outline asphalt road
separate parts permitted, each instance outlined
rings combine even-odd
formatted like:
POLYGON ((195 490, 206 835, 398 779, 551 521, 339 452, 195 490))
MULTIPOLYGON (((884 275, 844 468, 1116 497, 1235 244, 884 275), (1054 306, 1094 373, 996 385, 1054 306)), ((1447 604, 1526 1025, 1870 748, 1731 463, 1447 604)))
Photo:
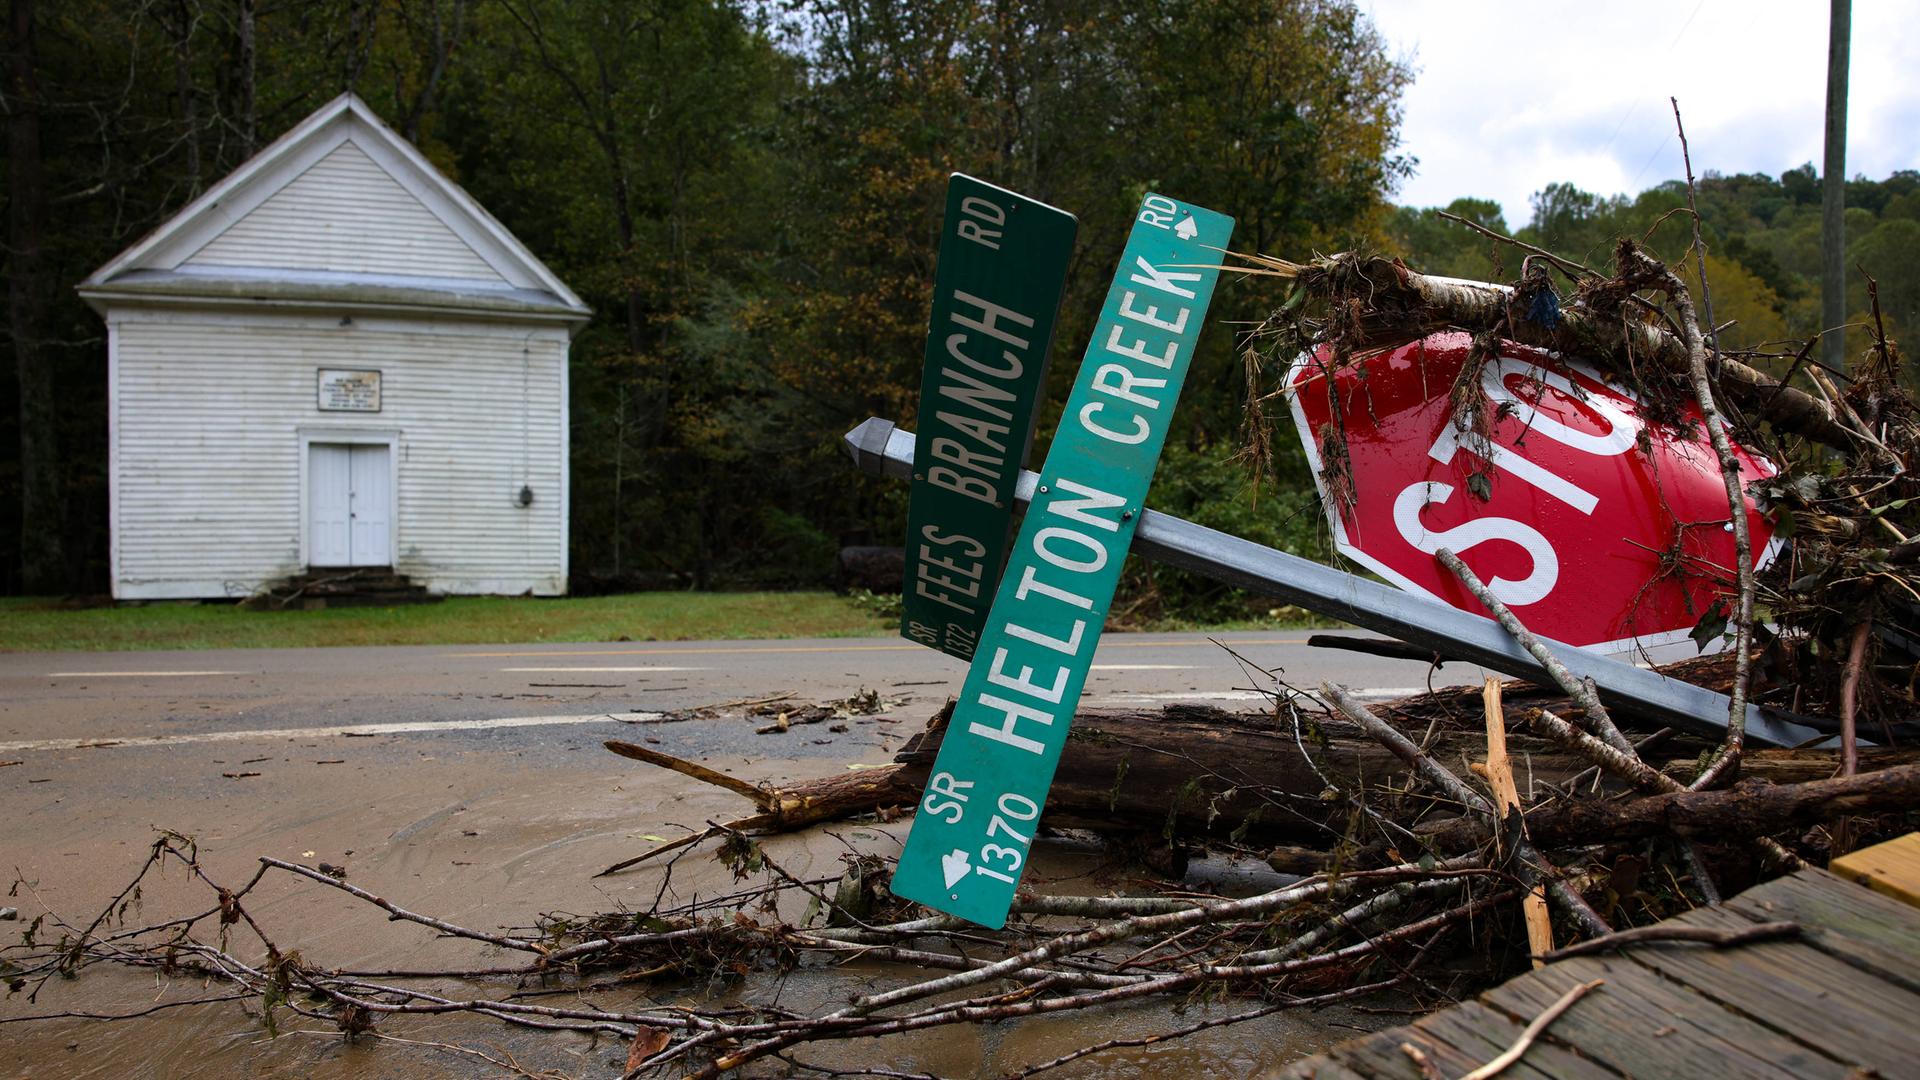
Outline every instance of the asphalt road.
MULTIPOLYGON (((113 742, 126 753, 144 747, 291 735, 338 739, 370 732, 437 738, 461 734, 493 745, 538 748, 567 726, 610 724, 607 717, 672 711, 788 693, 801 702, 828 701, 871 688, 887 699, 911 698, 899 716, 921 720, 960 688, 965 664, 913 644, 889 639, 814 639, 810 640, 244 650, 119 653, 20 653, 0 655, 0 758, 45 754, 113 742)), ((1377 697, 1413 691, 1429 681, 1426 665, 1306 646, 1306 631, 1228 634, 1116 634, 1105 637, 1096 655, 1083 704, 1090 707, 1201 701, 1248 708, 1260 701, 1263 669, 1306 687, 1330 678, 1377 697)), ((1433 677, 1445 682, 1478 678, 1477 671, 1453 665, 1433 677)), ((750 743, 734 724, 720 732, 750 743)))

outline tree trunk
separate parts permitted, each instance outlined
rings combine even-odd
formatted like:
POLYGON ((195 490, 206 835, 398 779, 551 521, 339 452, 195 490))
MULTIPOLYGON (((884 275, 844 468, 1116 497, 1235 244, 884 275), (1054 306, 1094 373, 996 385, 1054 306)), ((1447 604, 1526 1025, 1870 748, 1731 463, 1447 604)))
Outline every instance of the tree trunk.
POLYGON ((342 85, 344 90, 357 92, 359 82, 370 59, 379 16, 373 5, 363 1, 351 2, 347 6, 344 48, 345 60, 342 85))
POLYGON ((192 84, 192 59, 191 40, 194 23, 193 13, 182 0, 175 11, 179 22, 174 31, 174 53, 175 87, 179 101, 184 139, 189 198, 197 196, 202 188, 202 162, 197 107, 192 84))
MULTIPOLYGON (((1395 757, 1375 742, 1327 719, 1318 721, 1325 744, 1306 731, 1298 742, 1291 727, 1262 714, 1236 714, 1210 707, 1172 705, 1157 711, 1090 711, 1077 714, 1047 798, 1045 821, 1052 826, 1135 832, 1192 834, 1210 831, 1272 841, 1329 844, 1339 839, 1349 808, 1344 801, 1320 799, 1329 781, 1340 786, 1374 782, 1401 770, 1395 757)), ((946 729, 943 716, 895 757, 918 773, 910 800, 916 801, 946 729)), ((1560 754, 1564 775, 1578 770, 1572 759, 1560 754)), ((1546 763, 1536 757, 1536 774, 1545 777, 1546 763)))
MULTIPOLYGON (((1715 841, 1742 839, 1815 823, 1837 815, 1908 811, 1920 806, 1920 764, 1906 764, 1868 773, 1797 784, 1778 785, 1747 779, 1731 789, 1675 792, 1619 802, 1597 799, 1557 801, 1538 807, 1526 815, 1526 832, 1537 845, 1550 846, 1570 843, 1622 841, 1657 835, 1715 841)), ((1485 821, 1457 818, 1418 830, 1435 849, 1448 852, 1470 850, 1488 836, 1485 821)))
MULTIPOLYGON (((618 151, 609 138, 607 150, 613 175, 612 192, 616 206, 617 234, 620 246, 620 260, 629 282, 636 282, 639 275, 635 265, 638 261, 635 249, 637 228, 630 202, 630 188, 624 166, 618 157, 618 151)), ((636 284, 628 284, 624 298, 627 351, 636 354, 642 351, 645 308, 642 294, 636 284)))
POLYGON ((10 333, 14 350, 19 397, 20 517, 21 585, 26 592, 58 592, 67 586, 63 520, 64 511, 55 420, 56 396, 51 359, 42 337, 46 303, 43 258, 43 223, 48 215, 40 130, 42 104, 34 51, 35 12, 32 0, 11 0, 11 52, 8 77, 11 114, 8 121, 10 207, 8 280, 10 333))
POLYGON ((449 10, 443 12, 440 0, 429 0, 431 27, 431 62, 406 111, 403 130, 409 142, 418 143, 423 122, 436 100, 438 88, 447 70, 452 53, 457 47, 464 33, 468 0, 453 0, 449 10))
POLYGON ((237 61, 239 70, 238 105, 242 155, 249 158, 256 150, 257 132, 256 57, 256 19, 255 0, 239 0, 236 29, 237 61))
MULTIPOLYGON (((1321 798, 1329 783, 1354 790, 1405 777, 1398 758, 1342 721, 1315 716, 1297 741, 1291 726, 1261 714, 1237 714, 1206 706, 1172 705, 1157 711, 1084 711, 1076 717, 1047 798, 1044 823, 1054 827, 1085 828, 1111 833, 1238 834, 1249 841, 1294 842, 1326 848, 1341 839, 1351 810, 1345 800, 1321 798)), ((798 800, 816 809, 809 821, 824 820, 827 806, 840 817, 891 807, 911 808, 920 798, 947 727, 944 711, 897 753, 894 764, 858 772, 864 783, 850 788, 837 775, 778 788, 780 798, 798 800)), ((1587 764, 1545 743, 1517 734, 1509 737, 1514 756, 1527 755, 1533 781, 1567 780, 1587 764)), ((1484 731, 1441 733, 1433 748, 1443 758, 1484 757, 1484 731)))
POLYGON ((627 435, 627 390, 623 375, 617 389, 614 428, 615 443, 614 450, 612 526, 613 575, 617 582, 622 572, 624 516, 624 487, 625 483, 624 460, 627 435))

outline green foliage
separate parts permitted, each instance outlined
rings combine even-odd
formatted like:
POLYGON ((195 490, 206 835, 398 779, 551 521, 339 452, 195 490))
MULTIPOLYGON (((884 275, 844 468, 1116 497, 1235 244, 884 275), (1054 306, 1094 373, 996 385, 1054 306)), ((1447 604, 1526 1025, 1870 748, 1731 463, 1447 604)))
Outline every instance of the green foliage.
MULTIPOLYGON (((1780 175, 1706 173, 1695 184, 1716 324, 1734 323, 1720 338, 1728 347, 1753 348, 1773 343, 1801 343, 1818 332, 1821 231, 1820 180, 1810 164, 1780 175)), ((1849 271, 1849 350, 1856 353, 1868 345, 1866 274, 1878 280, 1883 313, 1890 337, 1920 328, 1920 172, 1905 169, 1880 182, 1858 177, 1848 182, 1845 221, 1849 271)), ((1517 238, 1604 270, 1619 236, 1643 237, 1662 259, 1685 266, 1689 283, 1696 280, 1689 249, 1693 237, 1684 183, 1665 180, 1634 197, 1597 195, 1566 183, 1550 184, 1531 198, 1531 220, 1515 234, 1517 238)), ((1430 210, 1400 207, 1384 226, 1391 250, 1422 271, 1487 280, 1510 280, 1518 276, 1518 261, 1513 250, 1489 252, 1488 240, 1430 210)), ((1495 205, 1464 197, 1445 209, 1500 230, 1495 205)))
POLYGON ((903 595, 897 591, 877 594, 865 589, 854 589, 846 595, 847 600, 861 610, 870 614, 878 620, 897 626, 900 622, 904 613, 903 595))
POLYGON ((831 576, 839 546, 833 537, 829 536, 804 516, 772 506, 765 506, 759 515, 758 526, 767 543, 766 559, 757 567, 743 572, 742 577, 759 585, 769 587, 824 584, 831 576))
MULTIPOLYGON (((1891 335, 1898 337, 1907 328, 1920 329, 1920 221, 1904 217, 1879 222, 1871 229, 1849 243, 1847 262, 1877 280, 1880 304, 1891 335)), ((1857 277, 1850 292, 1849 311, 1866 318, 1869 309, 1864 277, 1857 277)))
MULTIPOLYGON (((1425 273, 1479 280, 1497 280, 1509 277, 1517 270, 1511 249, 1444 218, 1433 208, 1396 207, 1386 227, 1389 251, 1425 273)), ((1504 235, 1510 233, 1499 204, 1491 200, 1463 197, 1452 202, 1443 210, 1504 235)))
POLYGON ((1614 237, 1620 234, 1619 220, 1631 205, 1624 197, 1603 198, 1566 183, 1555 182, 1530 197, 1532 219, 1529 228, 1536 244, 1583 262, 1605 257, 1614 237))

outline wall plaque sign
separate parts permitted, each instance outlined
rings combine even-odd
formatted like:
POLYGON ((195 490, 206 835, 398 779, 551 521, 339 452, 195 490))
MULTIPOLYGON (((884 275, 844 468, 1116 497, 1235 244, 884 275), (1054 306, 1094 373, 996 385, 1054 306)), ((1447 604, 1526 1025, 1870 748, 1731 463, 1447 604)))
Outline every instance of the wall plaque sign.
POLYGON ((318 409, 322 411, 381 412, 381 372, 377 370, 322 369, 318 369, 318 409))

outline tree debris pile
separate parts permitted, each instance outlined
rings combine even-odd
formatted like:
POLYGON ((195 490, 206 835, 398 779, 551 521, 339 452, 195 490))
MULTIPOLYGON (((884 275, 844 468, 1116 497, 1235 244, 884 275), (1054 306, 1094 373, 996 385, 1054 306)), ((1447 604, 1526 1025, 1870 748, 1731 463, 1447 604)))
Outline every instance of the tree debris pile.
MULTIPOLYGON (((1625 859, 1637 881, 1653 870, 1690 902, 1718 903, 1723 887, 1913 828, 1913 746, 1920 731, 1920 585, 1912 568, 1920 558, 1920 417, 1905 383, 1901 350, 1884 332, 1871 279, 1872 344, 1847 373, 1815 360, 1817 340, 1741 352, 1720 350, 1697 227, 1687 281, 1630 238, 1617 243, 1610 271, 1599 271, 1495 235, 1526 250, 1518 280, 1501 285, 1428 277, 1396 259, 1352 251, 1298 263, 1256 255, 1236 257, 1246 272, 1291 279, 1292 294, 1258 331, 1247 353, 1248 413, 1245 455, 1257 469, 1271 463, 1270 407, 1288 392, 1268 375, 1297 355, 1363 384, 1370 361, 1439 332, 1465 333, 1472 342, 1465 367, 1444 377, 1451 422, 1462 432, 1489 436, 1495 416, 1479 370, 1510 341, 1580 359, 1632 391, 1654 424, 1704 427, 1726 486, 1725 510, 1703 526, 1723 526, 1736 537, 1732 567, 1692 560, 1679 569, 1708 579, 1716 598, 1696 627, 1696 640, 1727 639, 1728 651, 1670 672, 1727 694, 1726 739, 1661 764, 1649 751, 1675 755, 1674 735, 1608 709, 1451 550, 1433 556, 1541 664, 1566 699, 1503 715, 1497 690, 1486 688, 1484 762, 1450 753, 1442 726, 1356 700, 1337 685, 1320 687, 1320 699, 1398 757, 1407 781, 1396 804, 1392 784, 1363 798, 1384 836, 1407 828, 1419 842, 1385 841, 1385 851, 1423 850, 1428 858, 1458 855, 1479 837, 1535 898, 1544 892, 1561 919, 1582 935, 1605 935, 1621 914, 1612 882, 1625 859), (1543 800, 1502 775, 1508 724, 1590 764, 1594 770, 1543 800), (1809 727, 1838 736, 1839 749, 1782 753, 1748 750, 1744 730, 1748 701, 1790 711, 1809 727), (1747 498, 1773 516, 1786 550, 1759 574, 1747 527, 1747 498), (1770 478, 1743 485, 1728 434, 1780 465, 1770 478)), ((1337 515, 1355 494, 1336 405, 1331 428, 1320 432, 1321 491, 1337 515)), ((1527 917, 1538 955, 1545 915, 1536 899, 1527 917)))
MULTIPOLYGON (((1734 683, 1755 702, 1839 721, 1845 711, 1889 741, 1895 725, 1920 715, 1914 681, 1920 654, 1920 485, 1911 469, 1920 459, 1920 414, 1905 383, 1902 351, 1883 331, 1875 298, 1873 343, 1850 372, 1830 371, 1815 358, 1817 340, 1736 352, 1719 350, 1681 279, 1631 240, 1621 240, 1608 274, 1529 248, 1519 280, 1502 285, 1429 277, 1387 256, 1345 252, 1300 264, 1258 256, 1238 257, 1248 272, 1293 279, 1293 294, 1258 331, 1249 350, 1248 459, 1263 469, 1271 458, 1271 409, 1285 393, 1265 373, 1306 352, 1333 369, 1360 368, 1387 351, 1445 330, 1470 333, 1481 362, 1496 356, 1502 339, 1580 357, 1636 393, 1656 420, 1684 427, 1683 402, 1724 419, 1741 443, 1782 466, 1778 475, 1751 485, 1747 492, 1772 514, 1789 547, 1746 588, 1727 568, 1689 562, 1682 571, 1716 580, 1725 601, 1702 615, 1699 637, 1750 635, 1760 646, 1749 684, 1734 683)), ((1493 407, 1480 387, 1479 366, 1471 360, 1452 385, 1455 422, 1464 431, 1488 431, 1493 407)), ((1323 460, 1323 489, 1337 502, 1353 483, 1337 448, 1323 460)))

